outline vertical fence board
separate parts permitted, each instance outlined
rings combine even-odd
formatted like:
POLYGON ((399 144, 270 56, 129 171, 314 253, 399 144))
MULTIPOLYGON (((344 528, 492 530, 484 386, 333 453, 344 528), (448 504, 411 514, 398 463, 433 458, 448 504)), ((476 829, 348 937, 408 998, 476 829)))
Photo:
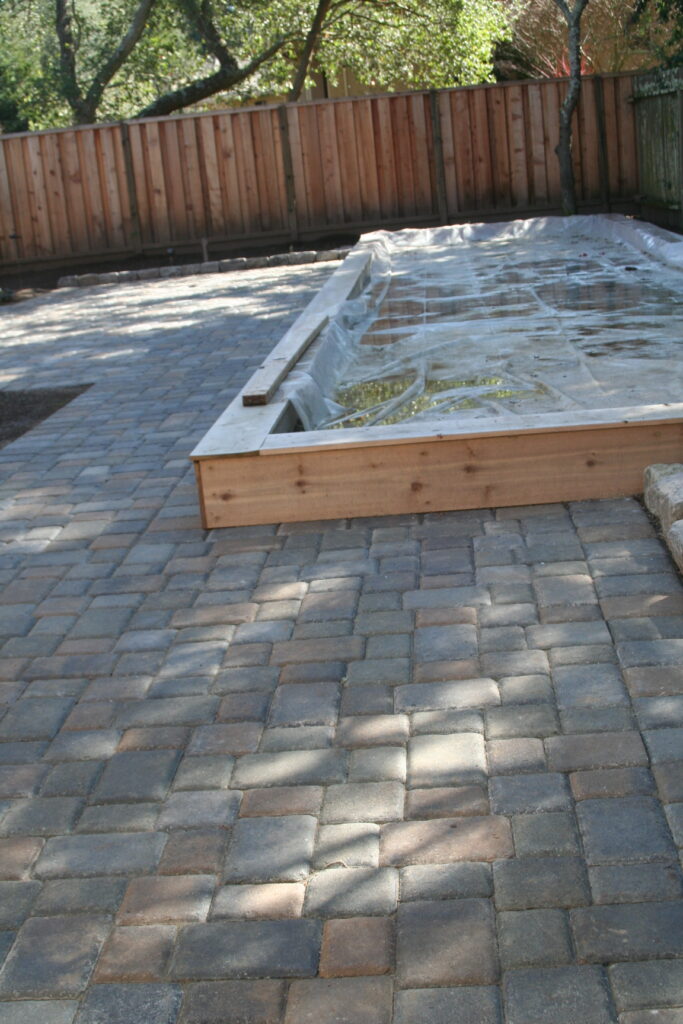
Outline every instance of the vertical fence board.
MULTIPOLYGON (((48 133, 39 137, 41 152, 41 156, 45 170, 46 204, 50 221, 55 255, 69 255, 72 250, 72 245, 69 221, 65 199, 65 192, 62 168, 58 143, 58 136, 54 133, 48 133)), ((0 207, 4 204, 0 197, 0 207)))
POLYGON ((50 223, 46 197, 46 184, 43 169, 40 146, 40 138, 34 134, 23 139, 23 150, 26 173, 26 187, 29 206, 29 214, 33 223, 33 233, 38 254, 42 257, 50 256, 54 253, 50 223))
POLYGON ((358 147, 355 126, 353 102, 346 101, 336 105, 337 132, 339 143, 340 172, 343 197, 343 204, 347 219, 352 222, 359 222, 363 217, 363 212, 361 199, 362 191, 362 181, 359 169, 358 147))
POLYGON ((233 114, 224 113, 218 116, 218 126, 220 142, 218 151, 219 165, 227 237, 233 235, 237 236, 246 234, 245 222, 242 205, 240 199, 240 189, 235 142, 233 132, 233 114))
POLYGON ((451 122, 453 127, 455 174, 457 186, 457 209, 465 211, 476 207, 473 143, 475 132, 470 117, 469 94, 465 92, 453 92, 451 96, 451 122))
POLYGON ((400 210, 398 198, 398 185, 394 159, 390 99, 386 97, 378 97, 373 102, 375 118, 375 129, 378 141, 377 152, 378 175, 380 190, 380 206, 383 217, 392 220, 400 216, 400 210))
POLYGON ((474 190, 474 203, 470 209, 495 209, 494 168, 487 98, 488 90, 476 90, 471 94, 469 107, 472 127, 471 135, 473 158, 474 190))
POLYGON ((441 126, 444 179, 446 198, 446 212, 448 217, 456 217, 460 209, 457 171, 456 166, 456 148, 451 107, 451 93, 443 92, 437 95, 437 105, 441 126))
POLYGON ((6 161, 6 151, 4 146, 0 146, 0 255, 3 261, 11 261, 19 258, 18 233, 13 207, 9 173, 6 161))
POLYGON ((9 179, 12 183, 15 202, 14 206, 18 247, 20 258, 29 258, 33 255, 38 255, 38 248, 35 242, 33 224, 30 214, 30 200, 27 187, 26 172, 23 155, 23 138, 7 139, 6 146, 6 155, 9 179))
POLYGON ((548 203, 552 205, 559 203, 560 191, 560 181, 559 162, 554 152, 559 140, 559 113, 561 101, 557 84, 553 82, 542 86, 542 101, 546 157, 547 197, 548 203))
POLYGON ((362 183, 361 201, 362 205, 363 217, 368 223, 379 223, 381 206, 376 141, 374 130, 373 108, 372 101, 368 99, 353 101, 354 120, 358 137, 359 172, 362 183))
POLYGON ((548 200, 547 158, 546 160, 547 147, 541 86, 532 83, 527 89, 528 113, 528 137, 530 141, 530 168, 532 199, 535 205, 543 206, 548 200))
POLYGON ((505 90, 505 95, 507 102, 507 114, 510 169, 510 185, 512 206, 528 208, 529 204, 529 191, 527 157, 527 142, 525 128, 525 119, 522 86, 514 85, 505 90))
POLYGON ((415 183, 415 200, 418 214, 429 216, 436 212, 437 208, 430 154, 434 154, 434 145, 431 133, 428 127, 425 105, 429 102, 429 96, 423 93, 409 96, 409 103, 413 129, 412 138, 416 168, 415 183))

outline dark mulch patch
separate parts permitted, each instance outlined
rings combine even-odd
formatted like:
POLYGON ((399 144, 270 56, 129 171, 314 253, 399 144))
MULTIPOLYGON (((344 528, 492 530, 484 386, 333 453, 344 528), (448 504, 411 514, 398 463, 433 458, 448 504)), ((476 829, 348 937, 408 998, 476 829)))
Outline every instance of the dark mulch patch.
POLYGON ((19 437, 77 397, 90 387, 90 384, 54 388, 47 388, 24 390, 0 390, 0 448, 19 437))

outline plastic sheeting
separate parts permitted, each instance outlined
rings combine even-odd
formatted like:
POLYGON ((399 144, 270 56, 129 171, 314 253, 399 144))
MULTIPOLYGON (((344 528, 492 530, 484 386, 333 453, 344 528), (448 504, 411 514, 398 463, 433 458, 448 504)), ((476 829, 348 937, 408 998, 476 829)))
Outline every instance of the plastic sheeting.
POLYGON ((283 394, 293 402, 305 429, 334 428, 450 418, 471 418, 680 402, 683 380, 683 238, 617 215, 537 219, 507 223, 374 233, 363 237, 358 247, 372 249, 373 259, 371 278, 359 298, 349 301, 282 386, 283 394))

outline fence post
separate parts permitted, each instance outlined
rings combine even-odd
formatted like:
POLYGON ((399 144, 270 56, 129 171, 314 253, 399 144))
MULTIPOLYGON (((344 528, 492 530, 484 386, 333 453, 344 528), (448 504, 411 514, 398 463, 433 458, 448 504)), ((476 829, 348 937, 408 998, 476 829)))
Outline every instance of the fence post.
POLYGON ((278 109, 279 122, 282 150, 289 226, 292 241, 299 241, 299 228, 293 164, 289 128, 286 105, 280 105, 278 109))
POLYGON ((445 169, 439 103, 439 94, 437 90, 430 90, 430 105, 436 181, 437 200, 439 219, 442 224, 447 224, 449 219, 448 212, 445 169))
POLYGON ((601 185, 601 200, 609 213, 611 210, 611 198, 609 178, 609 166, 606 139, 603 78, 600 74, 594 78, 596 116, 598 132, 598 160, 601 185))
POLYGON ((142 251, 142 238, 137 191, 130 142, 129 127, 127 122, 120 122, 121 138, 131 218, 131 248, 142 251))

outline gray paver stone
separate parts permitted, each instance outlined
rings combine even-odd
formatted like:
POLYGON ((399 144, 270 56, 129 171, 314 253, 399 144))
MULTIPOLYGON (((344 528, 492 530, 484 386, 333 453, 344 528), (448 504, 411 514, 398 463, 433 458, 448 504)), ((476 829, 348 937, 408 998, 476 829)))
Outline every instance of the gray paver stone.
POLYGON ((15 928, 22 924, 28 915, 41 889, 40 883, 33 881, 1 881, 0 886, 0 928, 15 928))
POLYGON ((93 801, 97 803, 107 803, 163 800, 171 784, 180 756, 177 751, 163 750, 129 751, 115 754, 107 763, 99 783, 93 795, 93 801))
POLYGON ((677 865, 668 863, 638 863, 632 864, 617 864, 589 868, 589 878, 594 904, 635 903, 645 901, 665 901, 680 898, 683 894, 683 883, 680 870, 677 865))
POLYGON ((440 683, 420 683, 397 687, 395 693, 395 705, 398 712, 477 708, 500 704, 500 698, 497 685, 493 679, 482 678, 440 683))
POLYGON ((69 797, 36 797, 16 801, 4 817, 0 829, 0 834, 7 835, 13 834, 32 835, 52 835, 70 832, 74 826, 83 806, 81 799, 69 797))
POLYGON ((18 1002, 0 1002, 0 1024, 73 1024, 79 1003, 73 1000, 22 1000, 18 1002))
POLYGON ((236 978, 283 977, 308 977, 316 974, 321 941, 322 927, 320 921, 308 920, 217 922, 187 926, 180 934, 169 972, 172 978, 193 980, 236 978))
POLYGON ((482 736, 477 733, 459 733, 454 735, 434 734, 419 735, 410 740, 408 746, 408 780, 411 787, 423 787, 473 784, 485 782, 487 777, 486 748, 482 736))
POLYGON ((496 862, 493 867, 495 899, 497 907, 501 910, 516 910, 582 906, 591 901, 583 859, 577 857, 526 857, 518 859, 496 862))
POLYGON ((108 917, 79 915, 32 918, 23 925, 0 976, 0 996, 20 997, 59 996, 76 996, 85 989, 99 952, 112 924, 108 917))
POLYGON ((493 910, 489 901, 477 899, 418 901, 400 905, 397 918, 397 977, 402 987, 453 985, 487 985, 497 982, 498 971, 493 910))
POLYGON ((647 1009, 651 1007, 683 1006, 683 960, 658 960, 649 962, 617 964, 610 968, 609 975, 616 1006, 619 1012, 626 1010, 647 1009))
POLYGON ((84 998, 77 1020, 77 1024, 130 1024, 134 1021, 143 1022, 147 1024, 176 1024, 182 999, 182 991, 179 986, 168 984, 102 984, 93 987, 84 998))
POLYGON ((426 989, 409 989, 398 992, 396 996, 394 1024, 417 1024, 417 1022, 429 1022, 429 1024, 501 1024, 502 1020, 499 995, 497 988, 490 986, 481 987, 460 986, 452 988, 426 989))
POLYGON ((244 789, 282 785, 319 784, 342 782, 344 778, 346 765, 346 754, 340 750, 323 749, 303 750, 246 755, 238 759, 233 776, 233 785, 244 789))
POLYGON ((616 1018, 610 1004, 604 972, 599 967, 573 966, 547 968, 525 969, 508 972, 505 979, 504 994, 508 1024, 579 1024, 616 1024, 616 1018))
POLYGON ((148 873, 156 869, 167 838, 164 833, 148 833, 139 835, 100 834, 96 835, 61 836, 49 839, 34 868, 35 875, 39 878, 72 877, 89 877, 103 875, 118 875, 148 873))
POLYGON ((496 777, 490 780, 489 789, 492 811, 499 814, 514 814, 569 810, 572 803, 566 776, 558 773, 541 773, 524 775, 496 777))
POLYGON ((461 862, 453 864, 440 864, 410 865, 400 869, 400 898, 403 903, 418 900, 431 900, 476 897, 490 897, 493 891, 491 867, 487 864, 474 862, 470 863, 461 862))
POLYGON ((329 786, 325 794, 321 816, 322 823, 365 822, 384 822, 402 819, 405 793, 403 785, 398 781, 391 782, 374 782, 350 783, 329 786))
POLYGON ((343 916, 388 915, 395 911, 398 897, 398 872, 390 868, 342 868, 333 867, 316 873, 309 879, 303 912, 310 916, 338 917, 343 916))
POLYGON ((583 800, 577 806, 577 813, 581 830, 583 834, 587 863, 592 865, 654 860, 675 860, 675 850, 658 801, 648 796, 631 796, 604 800, 583 800))
POLYGON ((341 867, 377 867, 379 862, 379 826, 373 823, 347 823, 343 824, 322 825, 318 832, 313 863, 315 868, 320 869, 334 866, 341 867))
POLYGON ((243 818, 235 824, 225 866, 224 877, 226 881, 237 882, 297 881, 306 879, 310 870, 317 825, 316 819, 310 815, 289 815, 281 817, 243 818))
POLYGON ((567 915, 564 911, 555 909, 535 909, 537 910, 501 912, 498 916, 498 939, 501 962, 503 969, 527 967, 552 966, 572 963, 572 948, 567 915))
POLYGON ((238 811, 242 793, 237 791, 201 790, 173 792, 165 802, 158 820, 158 828, 163 829, 190 829, 210 827, 225 827, 234 821, 238 811))
POLYGON ((683 904, 679 901, 584 907, 571 911, 572 926, 575 938, 577 955, 581 961, 603 963, 619 961, 672 957, 683 957, 683 904))
POLYGON ((552 673, 558 697, 559 708, 584 707, 599 707, 628 704, 628 695, 623 684, 621 674, 616 666, 608 664, 592 664, 555 667, 552 673))

